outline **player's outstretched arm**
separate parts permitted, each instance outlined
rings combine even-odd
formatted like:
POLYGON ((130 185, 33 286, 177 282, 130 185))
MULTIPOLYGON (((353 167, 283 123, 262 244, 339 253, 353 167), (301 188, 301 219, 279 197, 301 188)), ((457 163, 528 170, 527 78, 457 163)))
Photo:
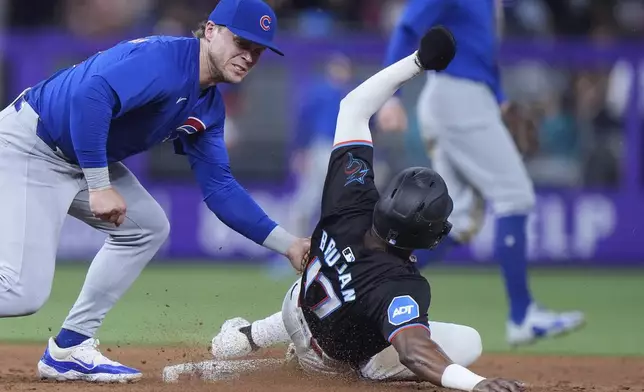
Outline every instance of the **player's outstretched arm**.
POLYGON ((397 333, 391 342, 399 355, 400 362, 422 380, 430 382, 435 385, 464 391, 487 392, 520 392, 524 390, 523 384, 517 381, 501 379, 487 379, 476 374, 464 367, 452 362, 437 344, 433 341, 425 328, 406 328, 397 333))
POLYGON ((355 140, 371 141, 371 134, 368 124, 370 118, 404 83, 410 80, 425 70, 441 71, 447 67, 455 55, 455 42, 451 33, 443 27, 434 27, 424 35, 417 51, 410 55, 383 69, 365 81, 347 95, 341 102, 335 133, 334 145, 355 140))
POLYGON ((287 257, 296 271, 300 271, 304 255, 310 250, 310 238, 297 238, 273 221, 232 175, 227 151, 225 143, 222 125, 210 128, 200 135, 180 135, 180 139, 175 140, 175 148, 178 153, 187 155, 190 165, 204 197, 205 204, 224 224, 252 241, 287 257))

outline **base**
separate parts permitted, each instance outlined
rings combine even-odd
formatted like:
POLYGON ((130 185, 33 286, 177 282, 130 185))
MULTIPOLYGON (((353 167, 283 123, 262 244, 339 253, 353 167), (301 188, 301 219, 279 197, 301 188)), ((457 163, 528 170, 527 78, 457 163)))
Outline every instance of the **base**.
POLYGON ((242 373, 272 366, 281 365, 285 364, 285 360, 273 359, 251 359, 249 360, 230 360, 222 361, 210 360, 201 362, 177 364, 178 365, 167 366, 163 369, 162 378, 164 382, 169 383, 178 382, 181 375, 194 375, 206 381, 217 381, 231 379, 237 377, 242 373))

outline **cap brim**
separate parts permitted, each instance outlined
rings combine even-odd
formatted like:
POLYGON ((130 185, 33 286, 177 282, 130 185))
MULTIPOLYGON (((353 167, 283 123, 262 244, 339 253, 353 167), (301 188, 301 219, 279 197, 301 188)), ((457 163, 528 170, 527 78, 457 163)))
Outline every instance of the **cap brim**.
POLYGON ((232 33, 242 38, 252 42, 259 45, 263 46, 271 50, 280 56, 284 56, 284 54, 277 46, 272 43, 265 40, 254 34, 232 27, 226 26, 232 33))

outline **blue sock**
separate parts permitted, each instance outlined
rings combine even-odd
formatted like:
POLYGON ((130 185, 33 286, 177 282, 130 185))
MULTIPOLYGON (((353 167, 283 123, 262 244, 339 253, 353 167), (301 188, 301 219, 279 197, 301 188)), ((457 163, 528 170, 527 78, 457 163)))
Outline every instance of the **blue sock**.
POLYGON ((63 328, 55 338, 56 344, 61 348, 67 348, 79 345, 81 343, 90 338, 90 337, 67 329, 63 328))
POLYGON ((451 249, 460 245, 460 243, 455 240, 449 235, 442 240, 436 248, 432 250, 424 249, 417 250, 413 253, 417 258, 417 268, 421 269, 434 262, 438 262, 443 261, 447 254, 451 249))
POLYGON ((496 219, 495 252, 495 256, 501 267, 505 283, 510 309, 510 319, 514 322, 518 324, 524 320, 528 307, 532 300, 527 281, 527 266, 526 237, 527 215, 515 215, 513 216, 501 217, 496 219))

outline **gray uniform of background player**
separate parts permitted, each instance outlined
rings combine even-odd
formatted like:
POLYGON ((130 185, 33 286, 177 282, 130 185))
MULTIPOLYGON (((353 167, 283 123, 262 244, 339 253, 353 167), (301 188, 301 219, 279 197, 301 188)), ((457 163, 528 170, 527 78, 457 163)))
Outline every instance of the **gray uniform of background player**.
POLYGON ((421 135, 428 144, 433 167, 444 178, 454 202, 454 210, 450 219, 454 223, 453 234, 462 241, 467 241, 480 230, 484 216, 484 200, 491 201, 495 214, 502 216, 531 210, 536 200, 532 183, 515 144, 501 119, 500 108, 495 97, 486 85, 472 81, 443 74, 428 73, 426 82, 418 99, 417 110, 421 135))
MULTIPOLYGON (((437 73, 430 72, 417 102, 417 112, 420 135, 427 146, 433 168, 444 178, 454 202, 454 210, 450 219, 454 226, 449 236, 467 243, 481 228, 484 215, 484 199, 497 217, 530 214, 535 204, 535 195, 532 183, 517 147, 503 121, 497 97, 488 85, 472 77, 456 77, 447 72, 437 73)), ((438 23, 453 24, 457 29, 457 45, 461 46, 456 58, 464 56, 464 51, 469 53, 468 62, 458 63, 458 76, 470 67, 467 73, 472 74, 490 61, 471 48, 477 46, 493 53, 496 48, 491 42, 500 36, 503 23, 503 8, 501 0, 482 0, 468 9, 468 1, 432 0, 411 0, 400 23, 412 30, 411 24, 425 25, 426 20, 412 15, 428 15, 436 18, 438 23), (492 14, 490 22, 478 19, 486 18, 492 14), (475 34, 492 34, 496 36, 475 36, 475 34), (497 31, 490 32, 486 23, 497 31)), ((406 116, 393 108, 404 110, 396 98, 384 105, 378 116, 379 125, 385 129, 406 129, 406 116)))

